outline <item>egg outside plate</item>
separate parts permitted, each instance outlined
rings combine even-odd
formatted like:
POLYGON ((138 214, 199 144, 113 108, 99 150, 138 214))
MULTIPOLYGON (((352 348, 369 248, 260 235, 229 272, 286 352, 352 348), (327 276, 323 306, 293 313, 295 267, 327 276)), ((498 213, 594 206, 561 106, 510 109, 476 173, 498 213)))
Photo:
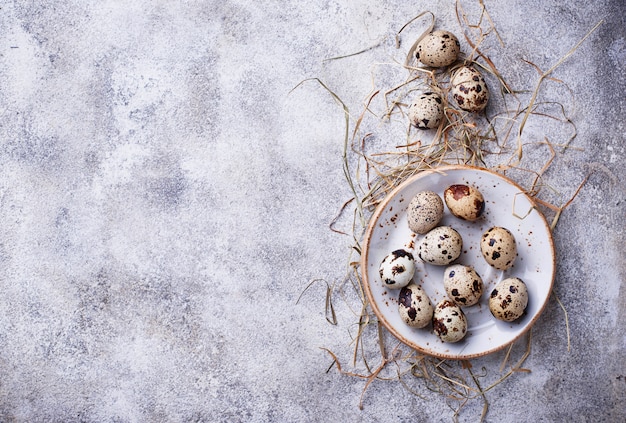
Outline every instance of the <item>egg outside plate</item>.
POLYGON ((385 198, 373 214, 366 232, 361 261, 364 285, 371 307, 384 326, 400 341, 422 353, 446 359, 469 359, 485 355, 502 349, 523 335, 539 318, 551 293, 555 274, 555 255, 552 237, 548 224, 533 202, 516 183, 501 175, 484 169, 466 166, 446 166, 422 172, 402 183, 385 198), (444 343, 433 333, 432 324, 423 329, 411 328, 401 320, 398 309, 399 290, 392 290, 382 284, 378 272, 380 263, 393 249, 406 248, 413 252, 416 259, 416 270, 413 280, 425 290, 434 306, 447 296, 442 282, 445 267, 426 264, 419 259, 416 249, 424 235, 416 235, 409 230, 407 222, 407 208, 414 195, 423 190, 431 190, 443 197, 444 190, 452 184, 466 184, 477 188, 485 198, 485 210, 482 217, 472 223, 453 216, 446 207, 440 226, 447 225, 457 230, 463 238, 463 250, 460 257, 452 264, 472 265, 482 278, 484 285, 483 295, 477 305, 462 308, 468 320, 468 330, 464 339, 456 343, 444 343), (529 300, 525 314, 515 322, 507 323, 493 318, 488 305, 489 295, 496 284, 507 277, 518 277, 527 284, 529 300), (492 226, 501 226, 511 230, 516 240, 518 255, 513 267, 502 271, 489 266, 480 253, 480 236, 492 226))

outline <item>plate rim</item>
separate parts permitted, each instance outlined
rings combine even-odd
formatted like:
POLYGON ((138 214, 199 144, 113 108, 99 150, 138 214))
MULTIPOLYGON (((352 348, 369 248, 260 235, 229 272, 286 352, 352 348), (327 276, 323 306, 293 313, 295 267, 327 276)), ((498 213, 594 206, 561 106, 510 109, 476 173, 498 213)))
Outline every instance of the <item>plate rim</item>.
POLYGON ((362 270, 361 274, 366 294, 370 306, 379 320, 394 337, 406 345, 421 353, 438 358, 458 360, 466 360, 485 356, 501 350, 514 343, 530 330, 543 313, 552 294, 556 273, 556 254, 552 232, 546 218, 537 207, 536 203, 519 184, 508 177, 490 169, 467 165, 444 165, 421 171, 402 182, 387 195, 376 208, 370 219, 364 236, 360 264, 362 270), (401 190, 415 181, 433 173, 444 173, 453 170, 464 170, 488 173, 503 180, 518 189, 538 213, 548 235, 549 247, 552 254, 552 276, 550 281, 548 295, 536 314, 524 328, 510 341, 482 352, 466 355, 441 353, 426 349, 413 343, 400 334, 385 318, 374 299, 368 277, 368 261, 370 242, 379 219, 389 203, 397 194, 401 190))

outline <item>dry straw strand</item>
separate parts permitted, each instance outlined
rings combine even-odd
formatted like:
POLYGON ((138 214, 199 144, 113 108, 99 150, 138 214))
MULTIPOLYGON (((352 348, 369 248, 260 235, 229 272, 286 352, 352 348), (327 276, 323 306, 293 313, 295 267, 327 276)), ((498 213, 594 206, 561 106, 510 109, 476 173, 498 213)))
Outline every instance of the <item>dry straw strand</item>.
POLYGON ((549 69, 541 74, 533 92, 528 106, 526 112, 523 116, 519 126, 517 137, 517 148, 516 153, 518 165, 521 160, 523 155, 522 150, 522 143, 521 139, 523 130, 528 119, 531 113, 531 111, 539 93, 539 91, 544 80, 571 56, 575 53, 575 52, 592 33, 603 24, 604 20, 600 20, 587 34, 549 69))

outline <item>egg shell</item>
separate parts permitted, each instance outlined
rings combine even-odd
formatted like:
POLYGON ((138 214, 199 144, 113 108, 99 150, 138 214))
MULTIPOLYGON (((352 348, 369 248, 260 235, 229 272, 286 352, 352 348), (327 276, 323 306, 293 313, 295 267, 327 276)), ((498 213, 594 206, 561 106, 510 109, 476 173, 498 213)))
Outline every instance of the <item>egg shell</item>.
POLYGON ((413 283, 401 289, 398 299, 399 314, 402 320, 409 326, 417 328, 422 328, 426 326, 431 322, 433 315, 433 307, 427 294, 419 285, 413 283))
POLYGON ((415 264, 414 257, 411 252, 403 249, 398 249, 386 256, 380 264, 379 271, 380 278, 387 287, 393 289, 398 289, 407 286, 411 281, 415 272, 415 264))
POLYGON ((451 263, 459 257, 462 251, 463 243, 461 235, 454 229, 448 226, 441 226, 433 229, 426 234, 419 243, 418 252, 419 257, 425 262, 436 265, 447 265, 451 263))
POLYGON ((444 272, 444 287, 447 294, 456 304, 462 307, 472 306, 480 300, 483 292, 483 280, 473 267, 459 264, 455 264, 446 268, 444 272))
POLYGON ((432 32, 424 37, 419 43, 416 52, 416 58, 426 66, 435 67, 445 67, 455 62, 460 52, 460 43, 455 35, 447 31, 442 30, 438 30, 432 32))
POLYGON ((436 129, 440 124, 444 115, 443 102, 441 96, 432 92, 426 92, 418 96, 409 107, 408 117, 412 124, 419 129, 436 129))
POLYGON ((490 295, 489 302, 489 307, 492 314, 497 319, 508 322, 514 321, 521 317, 524 313, 528 304, 528 293, 526 285, 520 278, 508 278, 503 280, 495 286, 490 295))
POLYGON ((443 299, 435 308, 433 316, 433 329, 435 333, 442 341, 452 343, 457 342, 463 339, 467 332, 467 320, 461 308, 451 300, 447 299, 443 299))
POLYGON ((418 234, 424 234, 437 226, 443 216, 444 210, 443 202, 440 196, 436 193, 432 191, 421 191, 413 197, 408 207, 407 216, 408 224, 411 231, 418 234))
POLYGON ((448 187, 444 192, 444 200, 448 208, 453 215, 464 220, 474 221, 481 217, 485 208, 485 202, 482 193, 477 189, 471 186, 462 184, 456 184, 448 187))
POLYGON ((508 229, 501 227, 491 227, 481 236, 480 246, 481 252, 485 260, 493 267, 500 270, 505 270, 511 267, 514 263, 517 256, 517 249, 515 239, 513 235, 508 229))
POLYGON ((452 89, 451 90, 452 95, 461 109, 471 112, 478 112, 484 109, 487 105, 490 96, 488 88, 482 74, 477 70, 472 67, 461 67, 453 76, 451 82, 452 89))

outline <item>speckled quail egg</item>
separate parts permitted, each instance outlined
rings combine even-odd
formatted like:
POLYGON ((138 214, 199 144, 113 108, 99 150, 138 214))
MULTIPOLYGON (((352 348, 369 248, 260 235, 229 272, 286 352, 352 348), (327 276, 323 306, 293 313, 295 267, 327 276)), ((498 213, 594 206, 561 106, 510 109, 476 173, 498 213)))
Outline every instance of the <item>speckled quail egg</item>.
POLYGON ((436 265, 448 265, 459 257, 462 251, 463 243, 461 235, 454 229, 448 226, 441 226, 433 229, 426 234, 420 242, 418 249, 418 255, 425 262, 436 265))
POLYGON ((416 52, 416 58, 425 65, 433 67, 444 67, 449 65, 456 61, 460 51, 460 44, 456 36, 447 31, 441 30, 437 30, 425 36, 419 43, 416 52))
POLYGON ((433 315, 433 308, 429 298, 424 290, 418 285, 413 283, 401 289, 398 299, 399 307, 399 313, 402 320, 409 326, 417 328, 422 328, 428 325, 432 319, 433 315))
POLYGON ((485 202, 483 196, 479 190, 471 186, 460 184, 456 184, 448 187, 444 192, 444 199, 448 208, 453 215, 464 220, 473 221, 477 220, 483 213, 485 206, 485 202))
POLYGON ((443 201, 439 195, 432 191, 422 191, 415 195, 409 204, 407 214, 408 224, 411 231, 418 234, 425 234, 436 226, 442 218, 444 212, 443 201))
POLYGON ((459 306, 449 299, 445 299, 439 302, 435 308, 433 316, 433 328, 435 333, 442 341, 451 343, 459 341, 464 338, 467 332, 467 320, 463 312, 459 306))
POLYGON ((528 292, 525 284, 520 278, 508 278, 503 280, 495 286, 490 295, 489 302, 489 307, 491 312, 494 317, 502 321, 511 322, 518 319, 523 315, 528 303, 528 292))
POLYGON ((415 271, 415 262, 412 253, 404 249, 398 249, 386 256, 381 263, 379 269, 379 274, 381 279, 386 286, 392 289, 398 289, 407 286, 413 278, 415 271))
POLYGON ((462 307, 471 306, 478 302, 483 292, 483 284, 482 279, 478 274, 473 267, 459 264, 447 267, 444 273, 444 287, 447 294, 455 303, 462 307))
POLYGON ((501 227, 491 227, 482 235, 480 243, 480 249, 485 260, 493 267, 500 270, 506 270, 512 266, 517 256, 517 249, 515 239, 513 235, 508 229, 501 227))
POLYGON ((485 81, 481 73, 472 67, 461 67, 453 76, 451 82, 452 89, 451 90, 452 95, 461 109, 471 112, 477 112, 483 110, 487 105, 489 98, 489 91, 485 81))
POLYGON ((444 109, 442 103, 442 99, 438 94, 431 92, 425 92, 417 97, 410 106, 408 114, 410 120, 413 125, 419 129, 433 129, 438 127, 442 120, 444 115, 444 109))

